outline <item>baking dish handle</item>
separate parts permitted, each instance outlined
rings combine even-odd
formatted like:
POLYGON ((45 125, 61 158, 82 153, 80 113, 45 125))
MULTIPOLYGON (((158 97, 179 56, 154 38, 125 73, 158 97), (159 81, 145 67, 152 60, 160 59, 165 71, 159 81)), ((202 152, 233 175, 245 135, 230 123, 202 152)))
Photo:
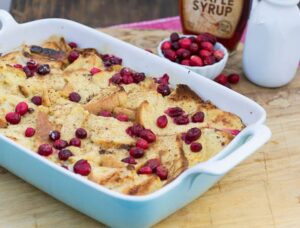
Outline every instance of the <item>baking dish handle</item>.
POLYGON ((0 33, 3 32, 9 28, 13 27, 13 26, 17 25, 17 23, 14 19, 11 14, 4 10, 1 10, 0 8, 0 33))
POLYGON ((193 173, 196 174, 204 173, 214 175, 223 175, 225 174, 244 160, 254 152, 262 146, 270 139, 271 135, 271 131, 267 126, 263 125, 257 125, 259 126, 254 126, 247 131, 245 135, 243 135, 241 139, 247 140, 243 144, 228 155, 222 159, 209 162, 205 163, 201 166, 199 168, 195 169, 193 173))

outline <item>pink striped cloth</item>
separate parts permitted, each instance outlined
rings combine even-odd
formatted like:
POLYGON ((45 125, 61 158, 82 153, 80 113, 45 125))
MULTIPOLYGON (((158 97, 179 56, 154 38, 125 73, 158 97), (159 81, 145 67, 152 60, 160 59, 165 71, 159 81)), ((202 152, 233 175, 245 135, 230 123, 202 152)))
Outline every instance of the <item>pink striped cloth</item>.
MULTIPOLYGON (((113 26, 111 27, 120 28, 125 28, 144 29, 148 29, 169 30, 173 30, 181 32, 182 31, 181 26, 181 22, 179 16, 174 16, 176 17, 171 17, 153 20, 147 21, 137 22, 133 23, 121 24, 113 26)), ((244 36, 243 34, 242 41, 243 43, 244 41, 244 36)))
POLYGON ((144 29, 150 29, 169 30, 174 30, 181 31, 181 24, 179 16, 174 16, 176 17, 172 17, 159 19, 147 21, 138 22, 134 23, 122 24, 114 26, 111 27, 127 28, 144 29))

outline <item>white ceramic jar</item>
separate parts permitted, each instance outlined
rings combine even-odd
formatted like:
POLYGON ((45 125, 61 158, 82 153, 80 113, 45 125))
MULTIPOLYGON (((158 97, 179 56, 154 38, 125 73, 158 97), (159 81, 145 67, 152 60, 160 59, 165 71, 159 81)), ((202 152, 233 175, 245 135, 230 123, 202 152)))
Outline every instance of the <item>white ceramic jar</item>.
POLYGON ((280 87, 290 82, 296 74, 300 58, 300 11, 297 4, 300 0, 262 0, 256 5, 251 14, 248 26, 244 50, 243 61, 244 72, 249 80, 258 85, 266 87, 280 87))

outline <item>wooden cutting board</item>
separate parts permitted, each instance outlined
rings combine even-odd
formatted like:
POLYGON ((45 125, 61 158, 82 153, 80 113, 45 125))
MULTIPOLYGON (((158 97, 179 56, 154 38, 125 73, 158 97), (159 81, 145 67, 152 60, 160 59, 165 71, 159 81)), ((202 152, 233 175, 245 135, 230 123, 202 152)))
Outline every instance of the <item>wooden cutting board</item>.
MULTIPOLYGON (((258 102, 266 109, 268 116, 267 124, 271 129, 273 133, 271 141, 252 156, 233 170, 222 180, 202 196, 187 206, 156 225, 157 228, 174 227, 188 228, 193 227, 197 228, 204 227, 250 227, 300 227, 300 67, 295 78, 288 86, 277 89, 267 89, 258 87, 250 83, 243 77, 240 83, 233 87, 234 90, 247 96, 258 102)), ((105 226, 76 211, 30 185, 0 167, 0 227, 103 227, 105 226)), ((154 51, 159 41, 168 36, 169 32, 165 31, 143 31, 135 30, 103 29, 104 31, 140 47, 149 49, 154 51)), ((242 74, 241 60, 242 54, 240 49, 236 54, 231 57, 226 68, 227 73, 236 72, 242 74)))

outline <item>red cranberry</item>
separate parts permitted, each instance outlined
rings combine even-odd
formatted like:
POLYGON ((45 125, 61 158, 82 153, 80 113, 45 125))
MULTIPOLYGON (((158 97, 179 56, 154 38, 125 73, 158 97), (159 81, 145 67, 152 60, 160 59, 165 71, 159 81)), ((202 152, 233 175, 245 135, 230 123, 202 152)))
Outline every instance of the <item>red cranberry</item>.
POLYGON ((98 115, 98 116, 107 117, 112 117, 112 113, 111 112, 106 110, 103 110, 99 112, 98 115))
POLYGON ((122 68, 120 72, 121 76, 132 76, 133 74, 132 70, 126 67, 122 68))
POLYGON ((167 108, 169 109, 165 110, 165 113, 169 116, 173 118, 173 117, 177 117, 182 115, 184 114, 184 110, 179 107, 170 107, 172 108, 167 108))
POLYGON ((169 75, 168 74, 164 74, 163 76, 156 80, 156 83, 161 84, 169 84, 169 75))
POLYGON ((184 38, 180 40, 179 41, 180 47, 185 49, 189 49, 190 46, 192 42, 189 38, 184 38))
POLYGON ((29 66, 25 66, 24 68, 23 66, 23 70, 26 75, 27 78, 34 76, 34 71, 32 71, 27 67, 29 66))
POLYGON ((21 115, 21 116, 25 115, 28 111, 28 106, 26 102, 21 102, 16 105, 15 112, 21 115))
POLYGON ((69 158, 69 157, 73 156, 73 154, 70 150, 66 149, 62 149, 64 150, 60 150, 58 154, 58 158, 63 161, 67 161, 69 158))
POLYGON ((199 45, 196 43, 191 43, 190 48, 189 46, 189 50, 193 53, 197 53, 199 50, 199 45))
POLYGON ((171 49, 171 42, 170 41, 167 41, 163 42, 161 46, 161 50, 164 50, 171 49))
POLYGON ((212 43, 208 42, 203 42, 199 45, 201 45, 201 48, 207 50, 211 52, 214 50, 214 45, 212 43))
POLYGON ((204 120, 204 113, 200 111, 196 113, 192 116, 192 122, 197 123, 203 122, 204 120))
POLYGON ((126 130, 126 132, 129 136, 133 137, 136 135, 133 134, 132 127, 128 127, 126 130))
POLYGON ((136 143, 136 147, 138 147, 142 149, 148 149, 149 145, 147 141, 143 139, 138 139, 136 143))
POLYGON ((166 50, 164 50, 163 53, 165 57, 171 61, 175 62, 177 58, 177 55, 175 51, 170 49, 166 50))
POLYGON ((134 136, 139 137, 141 133, 144 129, 144 127, 143 126, 139 124, 137 124, 133 125, 133 126, 126 129, 127 134, 133 137, 134 136))
POLYGON ((67 147, 68 146, 68 142, 64 140, 58 139, 59 140, 55 140, 53 144, 53 147, 56 149, 61 150, 67 147))
POLYGON ((205 65, 212 65, 216 62, 215 57, 211 55, 212 56, 208 56, 203 59, 204 66, 205 65))
POLYGON ((188 50, 181 48, 177 50, 176 53, 179 58, 184 59, 189 59, 191 54, 192 53, 188 50))
POLYGON ((90 72, 93 76, 94 75, 102 71, 101 70, 101 69, 94 67, 90 70, 90 72))
POLYGON ((237 74, 230 74, 228 77, 228 82, 232 84, 237 84, 239 82, 240 78, 241 77, 237 74))
POLYGON ((129 152, 131 154, 129 155, 135 158, 140 158, 144 156, 144 152, 143 149, 142 149, 138 147, 132 147, 129 152))
POLYGON ((50 73, 50 66, 47 64, 41 64, 43 65, 39 65, 37 69, 37 73, 40 75, 45 75, 50 73))
POLYGON ((77 92, 73 92, 69 94, 69 99, 70 101, 78 103, 81 99, 81 97, 77 92))
POLYGON ((160 166, 161 163, 159 159, 155 158, 153 159, 149 159, 144 166, 150 167, 153 172, 155 172, 157 167, 160 166))
POLYGON ((48 156, 52 154, 53 150, 51 145, 47 144, 43 144, 39 146, 38 150, 38 154, 44 156, 48 156))
POLYGON ((168 119, 167 119, 166 115, 161 115, 163 116, 158 117, 156 121, 157 126, 160 128, 165 128, 166 127, 168 123, 168 119))
POLYGON ((199 51, 199 55, 201 58, 205 58, 206 57, 211 56, 212 53, 210 51, 203 49, 199 51))
POLYGON ((91 171, 91 166, 88 162, 87 160, 82 159, 78 161, 74 164, 74 165, 73 169, 76 174, 81 174, 79 175, 85 176, 89 175, 91 171))
POLYGON ((76 137, 80 139, 84 139, 87 138, 87 131, 86 130, 82 128, 78 128, 75 132, 76 137))
POLYGON ((188 116, 184 115, 183 116, 175 117, 173 120, 175 124, 180 125, 187 125, 189 123, 189 119, 188 116))
POLYGON ((36 70, 38 66, 38 65, 35 61, 31 59, 31 60, 26 63, 26 65, 30 70, 34 72, 35 70, 36 72, 36 70))
POLYGON ((168 176, 168 172, 167 168, 161 165, 156 168, 156 173, 158 177, 162 180, 166 180, 168 176))
POLYGON ((109 67, 113 65, 121 65, 122 63, 122 59, 113 55, 109 55, 105 54, 106 55, 101 55, 101 57, 104 63, 105 67, 109 67))
POLYGON ((199 34, 196 38, 196 40, 198 43, 205 42, 209 42, 213 44, 213 45, 215 44, 217 40, 216 37, 211 34, 207 33, 201 33, 203 34, 199 34))
POLYGON ((176 51, 177 50, 180 48, 179 42, 172 42, 171 47, 172 49, 176 51))
POLYGON ((69 42, 68 45, 73 49, 78 47, 77 43, 73 42, 69 42))
POLYGON ((192 144, 191 142, 190 148, 192 152, 200 152, 202 149, 202 145, 201 144, 197 142, 193 142, 192 144))
POLYGON ((199 56, 193 55, 190 57, 190 62, 191 66, 203 66, 203 62, 201 58, 199 56))
POLYGON ((42 97, 40 96, 33 96, 31 99, 32 103, 38 106, 42 105, 42 97))
POLYGON ((121 84, 122 80, 122 77, 120 73, 117 73, 113 75, 109 80, 110 82, 119 85, 117 84, 121 84))
POLYGON ((216 60, 219 61, 222 59, 223 59, 224 55, 224 52, 221 50, 215 50, 213 54, 216 60))
POLYGON ((133 79, 134 83, 138 83, 145 80, 146 77, 145 74, 141 72, 142 73, 139 73, 137 72, 133 74, 133 79))
POLYGON ((175 32, 173 32, 172 34, 171 32, 170 39, 173 43, 174 42, 178 41, 180 38, 179 34, 175 32))
POLYGON ((186 133, 182 133, 181 138, 185 143, 189 145, 190 143, 191 145, 191 141, 188 140, 186 136, 186 133))
POLYGON ((120 72, 120 73, 122 77, 122 82, 125 84, 130 84, 134 82, 133 76, 133 72, 128 68, 124 67, 126 68, 122 68, 120 72))
POLYGON ((125 163, 131 164, 135 165, 133 164, 137 164, 137 163, 133 157, 129 156, 130 157, 127 157, 121 160, 121 161, 125 163))
POLYGON ((188 130, 185 137, 187 140, 192 142, 195 141, 200 138, 201 134, 201 130, 198 128, 192 128, 188 130))
POLYGON ((222 85, 226 85, 228 82, 226 75, 222 74, 221 74, 214 79, 214 80, 220 84, 222 85))
POLYGON ((59 139, 60 139, 61 135, 59 131, 55 130, 51 131, 49 133, 49 139, 53 141, 55 141, 59 139))
POLYGON ((5 117, 7 122, 14 125, 19 124, 21 120, 21 115, 18 113, 14 112, 11 112, 7 113, 5 117))
POLYGON ((129 118, 126 114, 120 113, 116 115, 116 119, 120 121, 125 122, 129 121, 129 118))
POLYGON ((182 60, 180 64, 182 65, 191 66, 190 60, 186 59, 185 59, 183 60, 182 60))
POLYGON ((79 55, 80 54, 76 51, 74 50, 70 52, 68 58, 69 62, 72 63, 77 59, 78 59, 79 55))
POLYGON ((152 169, 150 167, 146 166, 143 167, 142 167, 138 170, 138 174, 152 174, 152 169))
POLYGON ((34 136, 35 132, 35 129, 30 127, 28 127, 25 131, 25 137, 30 137, 34 136))
POLYGON ((171 92, 171 91, 168 85, 166 84, 160 84, 159 86, 158 84, 157 91, 157 92, 161 94, 163 96, 168 96, 171 92))
POLYGON ((69 143, 70 146, 79 147, 81 146, 81 140, 77 138, 72 138, 69 143))
POLYGON ((23 66, 20 64, 14 64, 13 67, 17 69, 23 69, 23 66))
POLYGON ((149 129, 145 129, 140 132, 140 136, 141 138, 146 140, 148 143, 152 143, 156 141, 156 135, 149 129))
POLYGON ((131 75, 125 75, 123 76, 122 77, 122 83, 124 83, 126 85, 130 84, 134 82, 133 76, 131 75))

